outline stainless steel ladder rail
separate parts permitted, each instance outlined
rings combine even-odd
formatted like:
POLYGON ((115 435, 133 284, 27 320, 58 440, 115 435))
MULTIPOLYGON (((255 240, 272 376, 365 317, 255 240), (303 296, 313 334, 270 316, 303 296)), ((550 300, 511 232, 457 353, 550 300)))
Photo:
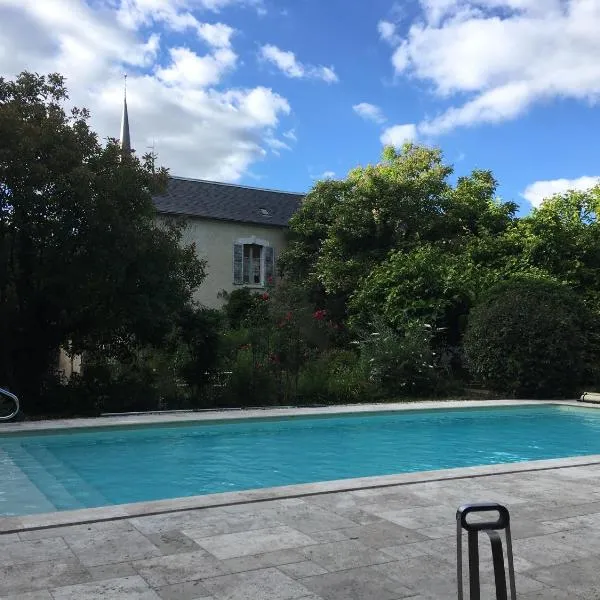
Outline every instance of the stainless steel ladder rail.
POLYGON ((15 417, 19 413, 20 409, 20 405, 18 397, 14 394, 5 389, 0 388, 0 397, 5 396, 14 403, 14 408, 12 412, 7 415, 0 415, 0 421, 8 421, 15 417))

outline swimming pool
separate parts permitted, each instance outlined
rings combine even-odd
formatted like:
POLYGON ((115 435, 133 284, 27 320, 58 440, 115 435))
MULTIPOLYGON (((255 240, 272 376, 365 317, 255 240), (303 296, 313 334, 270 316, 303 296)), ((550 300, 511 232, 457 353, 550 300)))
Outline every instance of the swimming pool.
POLYGON ((596 409, 553 405, 422 410, 318 416, 185 423, 145 426, 101 428, 24 433, 0 434, 0 515, 21 515, 303 483, 448 468, 596 454, 600 454, 600 411, 596 409))

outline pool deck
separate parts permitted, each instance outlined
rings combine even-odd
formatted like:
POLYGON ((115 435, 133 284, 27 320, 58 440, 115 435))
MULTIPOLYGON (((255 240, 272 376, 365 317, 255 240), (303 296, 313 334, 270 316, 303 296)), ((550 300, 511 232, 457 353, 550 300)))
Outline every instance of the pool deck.
MULTIPOLYGON (((455 510, 462 502, 490 500, 505 504, 511 512, 519 599, 600 599, 600 456, 582 457, 412 473, 136 504, 0 519, 0 600, 98 600, 105 597, 127 600, 359 600, 442 599, 456 597, 456 572, 455 510)), ((488 549, 482 552, 482 598, 494 598, 488 549)), ((45 428, 36 423, 10 425, 11 429, 25 428, 45 428)), ((460 403, 456 405, 496 405, 500 403, 460 403)), ((251 411, 264 418, 267 411, 251 411)), ((140 417, 127 417, 127 425, 140 417)))

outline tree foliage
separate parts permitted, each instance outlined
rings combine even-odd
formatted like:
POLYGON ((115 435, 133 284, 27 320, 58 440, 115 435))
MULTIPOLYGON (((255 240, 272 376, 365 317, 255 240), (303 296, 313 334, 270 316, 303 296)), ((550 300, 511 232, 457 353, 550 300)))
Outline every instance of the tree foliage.
POLYGON ((517 204, 497 198, 497 183, 490 171, 478 170, 451 183, 452 167, 446 164, 439 150, 406 143, 400 152, 387 147, 379 164, 352 170, 345 180, 316 183, 290 225, 290 243, 281 260, 282 274, 293 281, 309 283, 320 306, 336 301, 338 317, 347 322, 357 336, 362 331, 387 328, 387 339, 402 339, 406 331, 416 331, 423 322, 431 328, 430 350, 435 356, 450 355, 453 374, 466 375, 461 357, 463 338, 469 314, 495 285, 517 278, 538 281, 540 285, 563 284, 574 290, 594 314, 600 314, 600 227, 597 216, 600 205, 600 186, 588 192, 570 192, 550 198, 526 217, 516 217, 517 204))
POLYGON ((204 265, 196 259, 193 247, 182 248, 180 230, 176 224, 158 226, 151 196, 165 185, 167 174, 164 169, 154 170, 152 156, 123 155, 114 139, 102 145, 88 124, 88 111, 74 108, 68 114, 64 107, 68 97, 64 79, 56 74, 45 76, 23 72, 14 82, 0 77, 0 337, 2 341, 0 359, 0 383, 22 395, 26 407, 28 398, 38 398, 47 375, 52 372, 61 346, 79 352, 101 347, 107 355, 123 356, 146 344, 159 344, 174 326, 182 309, 191 303, 192 293, 204 278, 204 265))
POLYGON ((594 319, 576 292, 565 285, 547 281, 525 279, 505 282, 491 289, 485 299, 471 311, 464 342, 465 352, 470 368, 480 380, 494 389, 519 397, 547 398, 576 396, 588 373, 587 361, 590 348, 589 332, 594 319))

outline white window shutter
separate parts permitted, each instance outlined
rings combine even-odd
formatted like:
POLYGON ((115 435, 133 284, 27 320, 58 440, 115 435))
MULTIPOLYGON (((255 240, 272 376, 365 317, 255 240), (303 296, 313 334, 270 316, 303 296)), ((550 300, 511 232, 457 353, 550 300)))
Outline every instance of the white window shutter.
POLYGON ((264 249, 265 271, 265 283, 267 283, 272 279, 274 279, 275 272, 274 257, 274 248, 270 246, 266 246, 264 249))
POLYGON ((233 283, 236 285, 243 285, 243 244, 235 243, 233 250, 233 283))

